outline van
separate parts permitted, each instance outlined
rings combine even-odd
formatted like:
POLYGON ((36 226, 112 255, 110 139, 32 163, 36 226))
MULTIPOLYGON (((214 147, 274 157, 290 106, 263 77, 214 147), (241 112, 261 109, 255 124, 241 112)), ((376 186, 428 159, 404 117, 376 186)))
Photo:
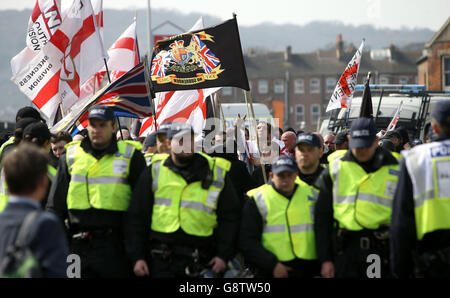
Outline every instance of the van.
MULTIPOLYGON (((373 115, 378 131, 386 129, 394 116, 401 102, 403 102, 403 106, 396 128, 401 126, 406 128, 410 137, 410 140, 419 139, 423 140, 430 128, 431 119, 430 115, 433 110, 436 103, 443 100, 450 100, 450 94, 442 92, 419 90, 415 91, 399 90, 372 90, 371 86, 373 115)), ((330 118, 323 122, 321 126, 321 132, 332 132, 336 133, 350 128, 351 122, 359 117, 360 113, 362 97, 362 91, 355 91, 356 96, 353 97, 350 109, 343 109, 332 111, 330 118)))

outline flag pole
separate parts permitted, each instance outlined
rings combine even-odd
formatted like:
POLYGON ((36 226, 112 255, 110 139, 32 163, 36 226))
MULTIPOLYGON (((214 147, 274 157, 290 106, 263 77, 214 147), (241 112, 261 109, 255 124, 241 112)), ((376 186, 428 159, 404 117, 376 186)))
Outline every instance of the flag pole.
POLYGON ((218 105, 220 112, 222 115, 223 120, 222 121, 223 129, 226 133, 226 122, 223 110, 221 103, 219 92, 216 92, 216 96, 218 104, 218 105))
MULTIPOLYGON (((250 104, 251 109, 252 113, 253 121, 254 124, 257 141, 257 146, 260 157, 261 160, 262 158, 262 156, 259 143, 259 138, 258 134, 256 130, 256 120, 253 106, 251 93, 250 91, 246 91, 245 94, 245 99, 247 103, 247 97, 250 104)), ((261 162, 262 171, 264 180, 264 183, 267 184, 267 177, 265 169, 265 164, 264 164, 261 162)))
MULTIPOLYGON (((109 69, 108 67, 106 58, 103 59, 104 62, 107 75, 108 79, 108 82, 111 83, 111 81, 109 69)), ((117 115, 116 117, 121 137, 122 140, 124 140, 122 132, 122 130, 119 117, 117 115)))
POLYGON ((150 103, 152 107, 153 119, 153 123, 156 131, 158 130, 157 126, 156 117, 156 113, 155 102, 154 100, 156 96, 153 87, 151 80, 150 76, 149 78, 150 71, 148 63, 148 55, 147 53, 144 57, 144 62, 143 60, 144 66, 144 75, 148 90, 150 94, 151 100, 150 98, 150 103))

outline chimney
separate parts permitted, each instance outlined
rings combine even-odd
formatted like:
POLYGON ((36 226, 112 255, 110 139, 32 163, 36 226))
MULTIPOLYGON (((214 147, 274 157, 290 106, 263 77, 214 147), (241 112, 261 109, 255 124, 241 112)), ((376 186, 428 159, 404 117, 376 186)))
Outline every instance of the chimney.
POLYGON ((343 47, 342 34, 339 33, 337 36, 336 43, 336 56, 338 60, 342 60, 343 58, 344 52, 343 47))
POLYGON ((291 60, 292 53, 292 49, 290 45, 289 45, 285 47, 287 48, 286 49, 284 54, 284 58, 285 62, 290 62, 291 60))

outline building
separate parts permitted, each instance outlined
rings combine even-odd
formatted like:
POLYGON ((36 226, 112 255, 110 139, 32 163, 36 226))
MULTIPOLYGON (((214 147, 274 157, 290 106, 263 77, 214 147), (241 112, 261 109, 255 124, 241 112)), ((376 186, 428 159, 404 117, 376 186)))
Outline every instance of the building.
MULTIPOLYGON (((336 41, 335 49, 327 50, 321 50, 311 53, 297 54, 293 53, 291 47, 287 46, 285 52, 278 52, 258 53, 250 50, 244 57, 248 76, 252 93, 253 101, 265 103, 271 110, 273 114, 282 115, 280 123, 283 128, 291 127, 310 131, 316 130, 320 119, 327 117, 325 110, 337 81, 356 51, 356 47, 352 43, 345 47, 340 33, 336 41), (281 114, 279 109, 284 110, 281 114), (284 102, 288 103, 286 108, 284 102)), ((390 48, 363 52, 358 78, 358 82, 362 83, 370 70, 373 75, 370 83, 389 84, 417 84, 417 69, 415 63, 421 55, 421 51, 402 51, 391 45, 390 48)), ((231 88, 223 88, 220 95, 223 102, 243 102, 242 90, 231 88)))
POLYGON ((422 57, 418 59, 417 64, 418 78, 419 84, 424 84, 428 90, 443 90, 450 91, 450 16, 443 26, 436 33, 429 42, 426 43, 424 49, 422 57))

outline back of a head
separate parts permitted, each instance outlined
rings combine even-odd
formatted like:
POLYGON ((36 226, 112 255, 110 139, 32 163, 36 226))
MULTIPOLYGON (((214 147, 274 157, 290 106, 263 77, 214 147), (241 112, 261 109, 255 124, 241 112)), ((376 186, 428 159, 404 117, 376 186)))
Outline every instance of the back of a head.
POLYGON ((17 114, 16 115, 16 122, 17 122, 21 119, 30 117, 38 121, 41 121, 45 123, 45 120, 43 119, 38 111, 32 107, 28 106, 27 106, 18 110, 17 114))
POLYGON ((35 123, 38 121, 34 118, 30 117, 24 117, 26 118, 22 118, 18 121, 17 121, 14 133, 14 137, 15 137, 14 143, 17 144, 21 141, 23 137, 23 133, 26 127, 33 123, 35 123))
POLYGON ((47 175, 48 156, 41 151, 36 146, 24 143, 26 144, 20 144, 17 148, 12 151, 3 159, 2 164, 5 174, 5 178, 9 192, 13 195, 26 195, 34 192, 42 180, 42 176, 47 175))
POLYGON ((26 127, 23 133, 23 140, 26 141, 33 143, 38 146, 42 146, 48 141, 50 141, 51 135, 49 130, 46 124, 42 122, 36 122, 31 124, 26 127))

